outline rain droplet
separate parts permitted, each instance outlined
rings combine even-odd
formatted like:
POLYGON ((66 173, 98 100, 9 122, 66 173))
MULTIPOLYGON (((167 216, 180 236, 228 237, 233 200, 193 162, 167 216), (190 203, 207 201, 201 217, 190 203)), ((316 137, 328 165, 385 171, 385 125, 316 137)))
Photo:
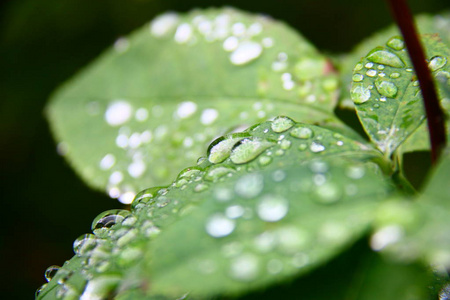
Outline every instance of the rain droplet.
POLYGON ((371 91, 362 84, 354 84, 351 91, 351 97, 355 104, 360 104, 365 102, 369 100, 371 95, 371 91))
POLYGON ((446 65, 447 61, 448 60, 444 57, 440 56, 434 56, 430 61, 428 65, 431 70, 434 71, 438 70, 442 68, 446 65))
POLYGON ((391 98, 395 98, 396 94, 397 96, 398 89, 396 85, 392 82, 391 81, 380 78, 378 78, 375 82, 375 84, 376 88, 381 95, 391 98))
POLYGON ((177 178, 179 179, 183 178, 188 180, 192 179, 192 178, 200 175, 201 174, 201 170, 196 167, 190 167, 185 169, 180 172, 177 178))
POLYGON ((279 246, 283 252, 288 253, 294 253, 305 248, 311 238, 306 230, 294 227, 283 227, 276 231, 276 235, 278 239, 279 246))
POLYGON ((365 77, 361 74, 355 74, 352 76, 352 80, 355 82, 359 82, 363 80, 364 78, 365 77))
POLYGON ((279 116, 274 119, 271 124, 271 127, 274 132, 280 133, 286 131, 292 127, 295 123, 293 120, 288 117, 283 116, 279 116))
POLYGON ((217 139, 211 143, 208 149, 208 160, 212 163, 216 164, 222 162, 230 156, 231 150, 235 144, 244 138, 244 136, 240 135, 240 136, 228 138, 222 137, 217 139))
POLYGON ((87 255, 97 246, 97 242, 98 240, 95 235, 91 234, 84 234, 76 239, 73 244, 73 248, 74 252, 77 256, 82 256, 87 255))
POLYGON ((128 170, 129 175, 134 178, 138 178, 142 176, 146 170, 146 165, 144 161, 140 160, 135 160, 129 165, 127 170, 128 170))
POLYGON ((160 37, 166 35, 169 31, 175 27, 177 23, 179 18, 177 14, 173 13, 167 13, 162 15, 161 15, 156 18, 151 22, 150 26, 150 30, 153 36, 160 37))
POLYGON ((235 228, 235 222, 232 220, 221 214, 217 214, 215 215, 214 215, 210 218, 209 219, 206 224, 206 232, 211 236, 215 238, 219 238, 227 236, 233 232, 235 228))
POLYGON ((122 100, 117 100, 119 101, 112 102, 108 107, 105 113, 104 117, 107 123, 112 126, 117 126, 123 124, 128 121, 131 117, 133 112, 132 110, 132 106, 126 101, 122 100))
POLYGON ((126 210, 121 210, 115 209, 113 210, 109 210, 102 213, 97 216, 94 220, 91 227, 95 235, 100 236, 101 236, 108 232, 109 228, 110 228, 114 225, 122 222, 124 218, 131 214, 131 212, 126 210))
POLYGON ((377 72, 376 70, 372 69, 371 69, 367 71, 366 74, 367 76, 372 77, 376 76, 377 72))
POLYGON ((230 174, 234 173, 235 171, 233 168, 225 166, 212 166, 206 171, 205 180, 214 181, 218 180, 223 177, 230 174))
POLYGON ((310 146, 310 150, 315 153, 321 152, 325 150, 325 146, 324 145, 317 141, 313 141, 310 146))
POLYGON ((367 59, 375 63, 386 65, 397 68, 401 68, 405 66, 404 62, 395 54, 389 51, 385 50, 381 48, 376 48, 368 54, 367 59))
POLYGON ((257 209, 257 213, 260 218, 264 221, 269 222, 276 222, 284 218, 288 211, 288 201, 283 197, 279 195, 265 195, 258 204, 257 209))
POLYGON ((393 37, 387 42, 387 46, 395 50, 399 51, 405 48, 405 44, 402 38, 400 37, 393 37))
POLYGON ((244 198, 250 199, 255 197, 260 194, 264 187, 264 180, 262 175, 258 174, 249 174, 240 178, 237 182, 235 186, 235 190, 238 195, 244 198))
POLYGON ((334 203, 338 201, 342 198, 343 194, 342 190, 338 185, 333 183, 326 182, 321 185, 313 187, 313 198, 318 202, 324 204, 329 204, 334 203))
POLYGON ((298 125, 290 131, 290 135, 296 138, 303 139, 308 139, 312 137, 313 137, 313 132, 310 128, 299 125, 298 125))
POLYGON ((100 276, 88 281, 83 293, 80 298, 80 300, 93 300, 108 299, 112 293, 117 287, 121 281, 121 277, 117 275, 102 275, 100 276))
POLYGON ((274 143, 264 140, 256 138, 246 138, 246 139, 239 141, 233 148, 231 152, 230 157, 231 161, 236 164, 242 164, 247 163, 253 160, 259 156, 263 152, 274 145, 274 143))
POLYGON ((202 183, 198 184, 196 187, 195 185, 194 191, 197 192, 201 192, 206 190, 210 187, 208 185, 204 183, 202 183))
POLYGON ((262 52, 263 48, 262 47, 259 43, 249 41, 245 41, 241 43, 240 43, 238 47, 231 53, 230 58, 231 63, 235 65, 243 65, 248 63, 254 60, 260 56, 262 52))
POLYGON ((231 262, 230 271, 230 275, 235 279, 242 281, 250 281, 254 280, 257 276, 259 271, 259 263, 257 257, 251 254, 243 254, 235 258, 231 262))
POLYGON ((365 174, 365 168, 361 166, 351 166, 346 170, 346 174, 349 178, 354 179, 361 179, 365 174))
POLYGON ((48 282, 52 280, 60 268, 60 266, 53 265, 49 267, 48 267, 45 272, 45 278, 47 281, 48 282))

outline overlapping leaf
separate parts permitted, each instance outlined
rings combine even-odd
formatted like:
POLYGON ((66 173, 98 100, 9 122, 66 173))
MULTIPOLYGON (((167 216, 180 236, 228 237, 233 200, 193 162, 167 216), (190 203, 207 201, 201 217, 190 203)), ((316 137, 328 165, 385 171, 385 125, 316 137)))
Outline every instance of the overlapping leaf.
MULTIPOLYGON (((356 107, 357 114, 366 132, 379 149, 389 156, 410 136, 415 133, 426 118, 418 81, 413 72, 412 65, 408 57, 403 40, 399 37, 391 37, 384 46, 378 47, 369 52, 366 57, 354 67, 351 95, 356 107)), ((425 35, 423 39, 429 61, 429 66, 434 76, 450 76, 450 51, 437 35, 425 35)), ((419 147, 427 142, 416 139, 419 147)))
MULTIPOLYGON (((84 278, 85 286, 77 289, 77 297, 116 295, 125 297, 130 294, 161 295, 168 294, 176 298, 197 287, 185 282, 180 283, 174 278, 190 273, 189 269, 182 271, 184 263, 192 263, 197 257, 184 261, 172 261, 166 268, 161 265, 154 269, 155 255, 149 248, 160 239, 160 233, 172 228, 172 234, 177 233, 184 222, 196 221, 187 235, 182 233, 176 246, 186 250, 211 242, 207 255, 220 255, 221 250, 217 248, 223 240, 212 238, 205 233, 204 223, 211 212, 229 205, 234 201, 247 201, 246 205, 236 204, 227 212, 235 215, 238 220, 222 214, 222 221, 230 223, 246 220, 249 226, 249 240, 255 237, 256 231, 271 227, 279 247, 296 247, 304 242, 301 234, 322 234, 322 244, 313 244, 318 253, 311 257, 295 252, 290 253, 291 259, 299 267, 303 260, 308 258, 307 270, 332 257, 360 236, 366 228, 377 199, 384 196, 390 188, 376 165, 364 162, 382 160, 381 153, 370 146, 331 130, 295 122, 287 117, 278 117, 272 121, 259 124, 243 132, 226 135, 211 144, 206 157, 201 158, 198 165, 183 170, 170 186, 147 189, 138 194, 132 205, 132 212, 121 210, 106 211, 94 220, 92 227, 94 234, 83 235, 74 242, 75 260, 81 259, 82 264, 77 273, 84 278), (277 200, 288 207, 277 207, 290 223, 277 226, 275 220, 247 219, 253 208, 245 206, 255 204, 257 191, 259 197, 267 193, 266 214, 270 214, 277 200), (162 284, 172 271, 174 280, 169 282, 173 287, 165 291, 162 284), (306 215, 299 225, 293 217, 297 211, 306 215), (292 195, 305 194, 305 201, 294 202, 292 195), (201 235, 201 240, 196 240, 195 235, 201 235), (239 191, 233 186, 241 186, 239 191), (268 184, 261 186, 265 180, 268 184), (214 200, 221 198, 224 202, 214 200)), ((155 247, 170 256, 175 241, 162 239, 155 247)), ((56 290, 41 299, 49 299, 60 290, 66 289, 64 283, 55 279, 50 282, 56 290)), ((291 266, 285 276, 297 274, 297 268, 291 266)), ((215 281, 225 274, 220 272, 218 276, 206 276, 215 281)), ((198 273, 191 273, 192 279, 205 275, 198 273)), ((217 290, 208 292, 220 292, 224 285, 218 285, 217 290)), ((161 263, 167 262, 167 257, 161 256, 161 263)), ((202 265, 208 270, 208 260, 202 265)), ((277 277, 273 273, 268 283, 277 277)), ((244 289, 239 284, 232 289, 244 289)), ((274 262, 275 268, 279 268, 279 262, 274 262)), ((228 284, 232 277, 223 282, 228 284)), ((277 259, 280 254, 273 252, 277 259)), ((43 296, 48 294, 45 288, 43 296)))
POLYGON ((66 154, 73 167, 90 186, 107 191, 113 197, 117 197, 123 202, 129 203, 136 192, 150 185, 168 184, 177 171, 192 164, 211 140, 223 134, 281 114, 286 114, 305 122, 337 121, 332 113, 336 101, 337 81, 325 57, 321 56, 305 39, 285 25, 264 16, 246 14, 233 9, 198 10, 184 15, 169 13, 158 17, 148 25, 126 38, 118 39, 113 48, 55 93, 48 109, 50 122, 61 152, 66 154))

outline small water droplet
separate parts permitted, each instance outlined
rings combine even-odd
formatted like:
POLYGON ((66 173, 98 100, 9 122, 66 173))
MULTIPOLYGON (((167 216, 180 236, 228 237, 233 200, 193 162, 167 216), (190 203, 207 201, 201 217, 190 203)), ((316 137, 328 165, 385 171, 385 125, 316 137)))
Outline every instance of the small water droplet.
POLYGON ((398 92, 398 89, 396 85, 392 82, 388 80, 380 78, 379 78, 375 81, 375 85, 377 90, 381 95, 391 98, 395 98, 398 92))
POLYGON ((35 298, 37 298, 42 291, 46 288, 48 284, 46 283, 44 284, 37 289, 35 293, 35 298))
POLYGON ((203 125, 209 125, 215 122, 219 115, 219 112, 215 109, 209 108, 203 110, 201 115, 200 120, 203 125))
POLYGON ((371 95, 371 92, 369 88, 364 87, 364 85, 362 84, 354 84, 351 91, 351 97, 355 104, 361 104, 369 100, 371 95))
POLYGON ((272 173, 272 178, 275 182, 279 182, 283 181, 286 177, 286 172, 282 170, 277 170, 272 173))
POLYGON ((54 265, 51 266, 46 269, 44 276, 48 283, 49 282, 54 278, 54 277, 60 268, 60 266, 54 265))
POLYGON ((361 74, 357 73, 358 74, 355 74, 352 76, 352 80, 355 82, 359 82, 363 80, 364 78, 365 77, 361 74))
POLYGON ((377 72, 376 70, 372 69, 371 69, 367 71, 366 74, 367 76, 372 77, 376 76, 377 72))
POLYGON ((164 196, 159 196, 159 197, 155 199, 155 204, 158 208, 162 208, 167 206, 171 201, 170 199, 164 196))
POLYGON ((317 141, 313 141, 310 146, 310 150, 315 153, 318 153, 324 151, 326 149, 324 145, 317 141))
POLYGON ((210 186, 204 183, 199 183, 201 184, 196 185, 194 189, 194 191, 198 193, 201 192, 202 192, 208 189, 209 187, 210 186))
POLYGON ((114 225, 122 222, 124 218, 131 214, 131 212, 126 210, 121 210, 115 209, 113 210, 109 210, 102 213, 97 216, 94 220, 91 227, 95 235, 102 236, 108 232, 110 228, 114 225))
POLYGON ((447 61, 448 60, 444 57, 440 56, 433 56, 435 57, 431 58, 428 65, 431 70, 434 71, 438 70, 442 68, 446 65, 447 61))
POLYGON ((180 172, 177 178, 179 179, 183 178, 188 180, 192 179, 192 178, 200 175, 201 171, 201 170, 195 167, 190 167, 185 169, 180 172))
POLYGON ((117 275, 102 275, 88 281, 83 293, 79 299, 82 300, 107 299, 110 297, 121 281, 121 277, 117 275))
POLYGON ((353 71, 359 71, 363 68, 363 64, 359 63, 354 67, 353 71))
POLYGON ((268 261, 267 265, 267 269, 268 273, 275 275, 276 274, 280 273, 283 269, 284 266, 283 265, 282 261, 281 261, 277 259, 272 259, 268 261))
POLYGON ((74 241, 73 246, 74 253, 78 256, 82 256, 87 255, 97 246, 97 242, 98 240, 95 235, 91 234, 84 234, 79 237, 74 241))
POLYGON ((178 22, 179 18, 177 14, 173 13, 168 13, 161 15, 156 18, 151 22, 150 26, 150 30, 153 36, 160 37, 161 37, 167 34, 170 30, 174 28, 178 22))
POLYGON ((235 221, 231 220, 225 216, 221 214, 216 214, 209 218, 206 224, 205 228, 207 233, 211 236, 215 238, 219 238, 227 236, 233 232, 235 228, 235 221))
POLYGON ((399 51, 405 48, 405 44, 402 38, 397 36, 395 37, 390 38, 386 45, 391 48, 395 50, 399 51))
POLYGON ((233 148, 231 152, 230 157, 231 161, 236 164, 242 164, 247 163, 253 160, 266 150, 274 145, 274 143, 269 141, 256 138, 247 138, 238 142, 233 148))
POLYGON ((312 137, 313 137, 313 132, 310 128, 302 126, 303 125, 297 125, 297 126, 293 128, 290 132, 290 135, 296 138, 303 139, 308 139, 312 137))
POLYGON ((186 23, 185 23, 178 25, 174 38, 175 42, 179 43, 180 44, 184 44, 190 41, 193 35, 193 30, 191 25, 186 23))
POLYGON ((117 126, 125 123, 131 118, 133 111, 132 107, 127 101, 121 100, 120 100, 110 103, 105 113, 104 117, 107 123, 112 126, 117 126))
POLYGON ((308 145, 303 143, 299 145, 298 148, 301 152, 302 151, 306 150, 308 146, 306 146, 308 145))
POLYGON ((238 195, 244 198, 253 198, 260 194, 264 187, 264 180, 262 175, 258 174, 249 174, 242 177, 236 182, 235 186, 235 190, 238 195))
POLYGON ((294 227, 283 227, 276 231, 276 235, 278 242, 279 249, 288 254, 299 252, 297 251, 304 249, 306 245, 310 242, 311 239, 309 233, 305 230, 300 228, 294 227))
POLYGON ((250 41, 245 41, 241 43, 240 43, 238 47, 231 53, 230 58, 231 63, 235 65, 243 65, 248 63, 258 58, 261 54, 263 50, 262 46, 258 43, 250 41))
POLYGON ((343 192, 341 188, 337 185, 333 183, 326 182, 322 184, 313 188, 312 193, 313 198, 318 202, 324 204, 329 204, 334 203, 338 201, 342 198, 343 194, 343 192))
POLYGON ((258 161, 261 166, 265 166, 269 165, 272 161, 272 158, 268 156, 261 156, 258 161))
POLYGON ((369 69, 373 67, 374 65, 374 64, 370 62, 368 63, 367 64, 366 62, 365 67, 369 69))
POLYGON ((223 43, 223 49, 226 51, 230 52, 236 50, 239 44, 239 42, 238 38, 234 36, 229 36, 223 43))
POLYGON ((292 259, 292 265, 296 268, 301 268, 305 266, 309 263, 309 257, 305 253, 299 252, 295 254, 294 255, 292 259))
POLYGON ((404 233, 402 228, 400 226, 396 225, 390 225, 385 227, 384 227, 379 230, 371 237, 370 244, 371 248, 375 251, 379 251, 392 244, 397 242, 402 238, 404 233))
POLYGON ((282 140, 280 143, 280 145, 281 149, 286 150, 290 148, 292 143, 290 142, 292 141, 286 140, 282 140))
POLYGON ((189 117, 195 113, 197 109, 197 104, 191 101, 186 101, 179 104, 176 112, 176 116, 181 119, 185 119, 189 117))
POLYGON ((396 72, 392 73, 390 76, 390 78, 395 79, 399 78, 401 75, 400 73, 396 72))
POLYGON ((235 219, 240 217, 244 215, 245 210, 242 206, 238 205, 234 205, 227 207, 227 208, 225 213, 227 217, 231 219, 235 219))
POLYGON ((257 206, 257 213, 260 218, 264 221, 269 222, 276 222, 284 218, 288 211, 288 201, 283 197, 279 195, 265 195, 259 202, 257 206))
POLYGON ((288 117, 283 116, 279 116, 274 119, 271 124, 271 127, 274 132, 280 133, 286 131, 292 127, 295 123, 293 120, 288 117))
POLYGON ((231 277, 240 281, 250 281, 254 280, 257 276, 259 271, 259 262, 257 257, 251 254, 242 254, 231 261, 230 269, 230 273, 231 277))
POLYGON ((367 55, 367 59, 375 63, 386 65, 397 68, 401 68, 405 66, 404 62, 395 54, 391 52, 381 48, 376 48, 367 55))
POLYGON ((222 178, 227 175, 234 173, 235 171, 233 168, 225 166, 215 166, 213 165, 206 171, 205 180, 214 181, 216 181, 222 178))
POLYGON ((347 176, 352 179, 361 179, 365 174, 365 168, 361 166, 352 166, 348 168, 347 167, 346 174, 347 176))

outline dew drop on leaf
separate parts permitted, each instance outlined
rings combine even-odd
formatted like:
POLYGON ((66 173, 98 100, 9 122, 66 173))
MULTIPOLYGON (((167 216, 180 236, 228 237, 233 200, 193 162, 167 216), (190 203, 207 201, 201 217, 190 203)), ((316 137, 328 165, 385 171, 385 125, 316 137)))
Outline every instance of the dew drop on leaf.
POLYGON ((390 78, 395 79, 399 78, 401 75, 400 73, 395 72, 391 74, 390 77, 390 78))
POLYGON ((260 194, 264 187, 264 180, 262 176, 258 174, 249 174, 242 177, 236 182, 235 186, 235 190, 238 195, 244 198, 250 199, 251 198, 255 197, 260 194))
POLYGON ((293 120, 288 117, 283 116, 279 116, 274 119, 271 124, 271 127, 274 132, 280 133, 286 131, 292 127, 295 123, 293 120))
POLYGON ((119 100, 114 102, 109 105, 105 113, 105 119, 108 124, 112 126, 117 126, 125 123, 131 118, 133 111, 132 107, 128 102, 123 100, 119 100))
POLYGON ((231 53, 230 58, 231 63, 235 65, 243 65, 248 63, 258 58, 261 54, 263 49, 261 45, 258 43, 250 41, 245 41, 241 43, 240 43, 238 47, 231 53))
POLYGON ((225 166, 212 166, 206 171, 205 180, 214 181, 216 181, 223 177, 227 175, 235 172, 235 170, 233 168, 225 166))
POLYGON ((53 265, 46 269, 44 274, 45 278, 47 281, 48 282, 54 277, 60 268, 59 266, 53 265))
POLYGON ((351 91, 351 97, 355 104, 360 104, 365 102, 370 99, 371 93, 370 89, 363 86, 365 85, 362 84, 354 84, 351 91))
POLYGON ((35 298, 37 298, 40 294, 47 286, 48 284, 46 283, 44 284, 37 289, 35 293, 35 298))
POLYGON ((342 198, 343 194, 343 192, 341 188, 337 185, 333 183, 331 183, 325 182, 324 184, 317 186, 314 187, 312 197, 313 195, 314 200, 320 203, 325 204, 329 204, 334 203, 338 201, 342 198))
POLYGON ((376 76, 377 72, 376 70, 372 69, 371 69, 367 71, 366 74, 367 76, 372 77, 376 76))
POLYGON ((361 74, 357 73, 358 74, 355 74, 352 76, 352 80, 355 82, 359 82, 363 80, 364 78, 365 77, 361 74))
POLYGON ((397 68, 401 68, 405 66, 404 62, 395 54, 389 51, 382 49, 377 48, 368 54, 367 59, 375 63, 386 65, 397 68))
POLYGON ((440 56, 434 56, 429 62, 429 68, 433 71, 434 71, 438 70, 442 68, 446 65, 447 61, 448 60, 444 57, 440 56))
POLYGON ((231 161, 236 164, 242 164, 247 163, 253 160, 259 156, 263 152, 274 145, 274 143, 264 140, 255 138, 251 139, 247 138, 247 139, 242 140, 237 144, 233 147, 230 157, 231 161))
POLYGON ((126 217, 131 214, 130 211, 124 210, 119 210, 115 209, 113 210, 109 210, 102 213, 97 216, 94 220, 91 227, 95 235, 100 236, 104 235, 108 230, 109 228, 118 223, 121 223, 124 219, 126 217))
POLYGON ((290 132, 290 135, 296 138, 303 139, 308 139, 312 137, 313 137, 313 132, 310 128, 299 125, 295 126, 290 132))
POLYGON ((121 277, 117 275, 102 275, 93 279, 89 280, 83 293, 80 298, 80 300, 105 299, 109 298, 110 294, 114 291, 120 282, 121 281, 121 277))
POLYGON ((235 219, 240 217, 244 215, 245 210, 242 206, 238 205, 234 205, 227 207, 227 208, 225 213, 227 217, 231 219, 235 219))
POLYGON ((400 37, 392 37, 387 43, 386 45, 391 48, 395 50, 399 51, 405 48, 405 44, 402 38, 400 37))
POLYGON ((212 163, 216 164, 222 162, 229 157, 232 147, 238 142, 243 139, 243 137, 231 138, 225 138, 221 137, 212 142, 208 149, 208 160, 212 163))
POLYGON ((176 26, 177 23, 179 18, 177 14, 173 13, 168 13, 161 15, 156 18, 151 22, 150 27, 150 31, 153 36, 157 37, 161 37, 165 35, 172 29, 176 26))
POLYGON ((397 95, 398 89, 396 85, 392 82, 391 81, 380 78, 378 78, 375 82, 375 84, 376 88, 381 95, 391 98, 393 98, 397 95))
POLYGON ((315 153, 321 152, 325 150, 325 146, 324 145, 317 141, 313 141, 310 146, 310 150, 315 153))
POLYGON ((230 271, 230 275, 235 279, 242 281, 250 281, 254 280, 257 276, 259 271, 259 265, 258 258, 251 254, 242 254, 231 261, 230 271))
POLYGON ((209 218, 206 224, 205 228, 207 233, 211 236, 215 238, 219 238, 227 236, 233 232, 235 228, 235 222, 232 220, 221 214, 216 214, 209 218))
POLYGON ((276 222, 280 220, 285 217, 288 211, 288 201, 283 197, 279 195, 265 195, 260 201, 257 206, 257 213, 261 220, 268 222, 276 222))

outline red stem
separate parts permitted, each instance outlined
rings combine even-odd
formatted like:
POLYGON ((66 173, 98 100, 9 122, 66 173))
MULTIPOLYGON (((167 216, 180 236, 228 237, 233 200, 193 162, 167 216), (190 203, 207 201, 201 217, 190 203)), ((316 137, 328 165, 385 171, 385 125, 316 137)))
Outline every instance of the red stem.
POLYGON ((431 149, 431 157, 433 165, 438 161, 439 157, 446 145, 445 115, 440 106, 434 83, 432 79, 431 73, 428 67, 423 49, 419 40, 412 16, 406 0, 387 0, 394 18, 401 31, 405 41, 409 55, 417 75, 422 93, 427 119, 429 134, 431 149))

